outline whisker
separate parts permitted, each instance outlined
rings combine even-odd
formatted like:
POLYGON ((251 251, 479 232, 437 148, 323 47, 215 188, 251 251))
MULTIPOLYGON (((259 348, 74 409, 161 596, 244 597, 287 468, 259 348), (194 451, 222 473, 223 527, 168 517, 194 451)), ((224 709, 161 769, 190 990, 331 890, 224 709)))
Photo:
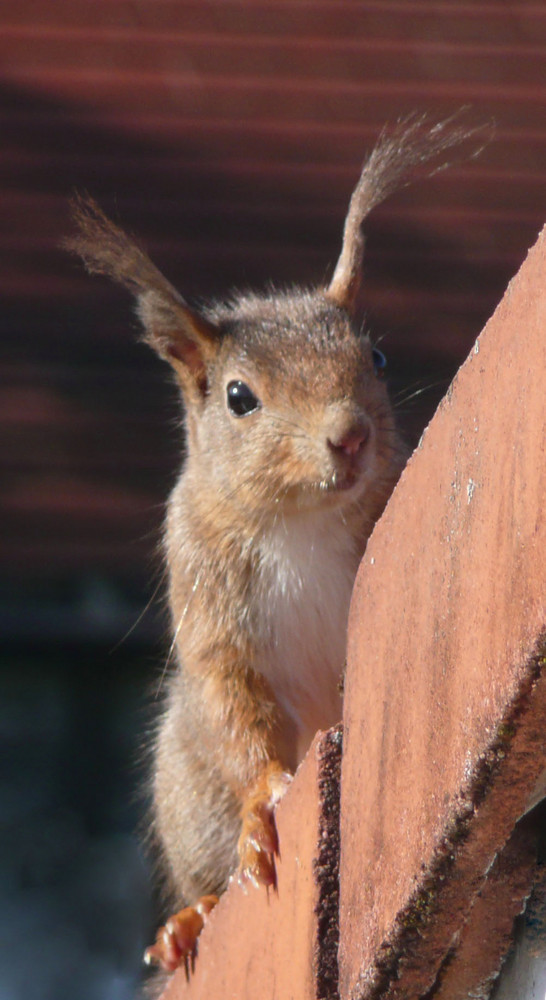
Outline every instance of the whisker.
POLYGON ((413 399, 416 398, 424 393, 436 388, 444 387, 448 384, 449 380, 444 379, 422 386, 411 392, 409 391, 412 387, 405 391, 409 394, 404 396, 402 392, 393 399, 393 406, 397 411, 404 405, 413 399))
POLYGON ((123 635, 110 650, 110 655, 115 654, 120 647, 124 644, 136 629, 149 611, 155 601, 164 582, 166 571, 162 571, 161 575, 162 577, 155 586, 151 596, 132 624, 123 635))
POLYGON ((202 573, 202 571, 198 571, 196 576, 188 599, 173 634, 172 640, 158 684, 156 691, 156 698, 159 698, 164 681, 172 659, 180 631, 189 609, 192 600, 198 588, 202 573))

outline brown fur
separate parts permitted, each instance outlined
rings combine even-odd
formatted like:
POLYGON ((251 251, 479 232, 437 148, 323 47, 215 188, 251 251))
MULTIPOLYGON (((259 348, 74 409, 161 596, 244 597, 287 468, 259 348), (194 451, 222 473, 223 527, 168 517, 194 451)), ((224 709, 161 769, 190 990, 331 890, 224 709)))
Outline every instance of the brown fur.
MULTIPOLYGON (((273 809, 316 730, 334 725, 340 714, 339 684, 350 589, 369 535, 399 475, 404 457, 384 385, 376 378, 371 342, 357 330, 352 316, 363 249, 362 223, 368 212, 414 168, 467 136, 445 122, 428 130, 414 118, 381 139, 363 170, 350 204, 341 254, 329 288, 243 296, 199 310, 190 308, 146 256, 92 201, 76 201, 74 212, 79 234, 69 243, 90 270, 110 276, 133 292, 148 342, 174 367, 185 402, 187 458, 168 505, 165 541, 173 635, 173 669, 169 676, 166 706, 159 725, 154 764, 154 832, 163 857, 175 908, 211 893, 221 893, 237 865, 243 878, 268 884, 274 879, 275 835, 273 809), (234 381, 249 387, 260 405, 243 416, 233 413, 227 389, 234 381)), ((182 926, 200 924, 185 912, 182 926)), ((161 934, 152 957, 161 957, 161 934)))

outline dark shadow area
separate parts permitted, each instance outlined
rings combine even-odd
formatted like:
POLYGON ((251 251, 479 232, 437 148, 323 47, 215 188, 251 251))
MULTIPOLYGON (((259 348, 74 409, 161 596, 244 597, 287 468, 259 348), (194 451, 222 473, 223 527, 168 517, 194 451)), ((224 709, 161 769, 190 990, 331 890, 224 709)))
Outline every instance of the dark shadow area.
POLYGON ((126 648, 113 654, 102 645, 90 643, 80 644, 9 646, 2 651, 0 681, 0 879, 1 995, 30 1000, 102 1000, 106 997, 133 1000, 139 979, 142 950, 151 935, 152 919, 148 866, 135 831, 143 816, 146 765, 142 748, 150 717, 148 690, 151 651, 126 648))

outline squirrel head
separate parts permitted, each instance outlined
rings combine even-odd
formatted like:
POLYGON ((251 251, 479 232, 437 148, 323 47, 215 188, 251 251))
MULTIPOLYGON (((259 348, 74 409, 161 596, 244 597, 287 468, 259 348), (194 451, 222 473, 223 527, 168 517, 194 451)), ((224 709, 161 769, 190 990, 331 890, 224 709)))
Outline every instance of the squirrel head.
POLYGON ((300 289, 263 295, 244 294, 197 309, 189 305, 130 237, 107 217, 91 199, 76 199, 72 208, 78 232, 67 246, 81 257, 90 272, 105 274, 132 291, 146 340, 173 368, 181 387, 186 409, 188 482, 263 518, 265 510, 345 507, 378 490, 378 483, 390 481, 400 467, 402 454, 385 388, 378 378, 377 353, 354 321, 355 304, 360 286, 364 245, 363 224, 369 212, 420 166, 482 129, 461 129, 452 119, 429 128, 423 118, 413 116, 382 136, 364 166, 348 208, 341 252, 329 286, 312 291, 300 289))

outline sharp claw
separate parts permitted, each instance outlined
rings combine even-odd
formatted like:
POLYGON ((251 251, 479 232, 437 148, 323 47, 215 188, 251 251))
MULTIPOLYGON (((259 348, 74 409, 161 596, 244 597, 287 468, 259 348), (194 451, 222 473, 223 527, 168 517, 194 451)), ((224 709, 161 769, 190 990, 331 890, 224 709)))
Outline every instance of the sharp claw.
POLYGON ((195 908, 198 913, 203 917, 205 922, 207 917, 218 902, 218 896, 211 894, 210 895, 201 897, 195 908))
POLYGON ((262 869, 257 875, 257 879, 258 883, 268 888, 276 885, 276 877, 275 872, 273 867, 270 867, 268 871, 262 869))
POLYGON ((248 839, 257 852, 265 852, 271 855, 277 854, 278 849, 278 840, 275 829, 268 816, 268 820, 263 822, 250 832, 248 839))
POLYGON ((166 925, 164 937, 166 944, 174 942, 182 955, 191 952, 200 933, 204 925, 204 919, 197 909, 188 908, 179 915, 170 918, 166 925))
POLYGON ((169 940, 163 935, 160 944, 159 940, 152 946, 146 949, 143 958, 146 965, 151 966, 160 966, 168 971, 174 971, 178 966, 180 962, 180 956, 169 940))
POLYGON ((256 851, 257 853, 264 852, 271 855, 275 854, 275 848, 270 839, 260 834, 253 834, 249 836, 248 841, 256 851))
POLYGON ((276 886, 275 856, 280 852, 274 816, 274 810, 291 782, 293 776, 285 772, 276 772, 273 767, 271 772, 265 775, 243 805, 242 816, 242 829, 238 844, 239 862, 238 882, 245 892, 249 883, 256 887, 262 886, 276 886))
POLYGON ((193 966, 193 957, 198 939, 208 915, 218 901, 216 896, 211 895, 200 898, 194 907, 187 907, 171 917, 164 926, 159 929, 155 943, 145 951, 144 962, 148 965, 159 965, 167 971, 173 971, 183 964, 185 968, 187 977, 193 966))
POLYGON ((269 887, 276 885, 276 877, 274 865, 271 855, 261 851, 257 851, 253 860, 240 869, 238 877, 239 884, 246 892, 246 887, 249 882, 256 888, 263 886, 269 887))

